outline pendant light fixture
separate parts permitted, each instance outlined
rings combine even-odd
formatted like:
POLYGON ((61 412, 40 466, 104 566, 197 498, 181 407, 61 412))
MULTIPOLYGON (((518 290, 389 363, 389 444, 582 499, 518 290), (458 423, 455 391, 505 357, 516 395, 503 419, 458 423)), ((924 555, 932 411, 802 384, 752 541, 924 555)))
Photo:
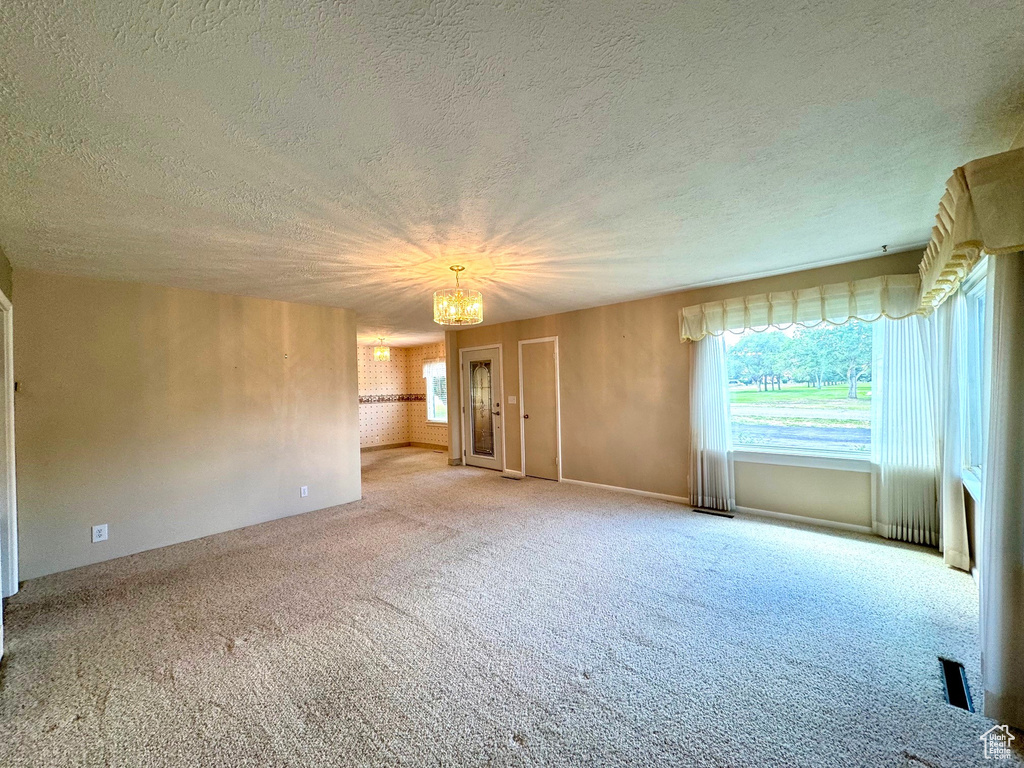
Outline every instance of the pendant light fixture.
POLYGON ((390 361, 390 351, 389 347, 384 345, 384 337, 379 337, 380 345, 373 348, 373 356, 375 361, 390 361))
POLYGON ((439 324, 448 326, 463 325, 472 325, 481 323, 483 319, 483 304, 481 292, 461 288, 459 281, 459 273, 465 270, 465 266, 453 265, 449 268, 456 274, 456 288, 436 291, 433 296, 434 321, 439 324))

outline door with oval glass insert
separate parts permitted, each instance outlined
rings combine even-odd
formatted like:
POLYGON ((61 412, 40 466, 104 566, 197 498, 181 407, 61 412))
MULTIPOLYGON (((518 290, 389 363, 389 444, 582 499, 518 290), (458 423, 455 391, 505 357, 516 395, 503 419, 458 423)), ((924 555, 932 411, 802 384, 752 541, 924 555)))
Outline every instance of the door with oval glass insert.
POLYGON ((461 361, 463 382, 465 438, 465 464, 503 471, 503 441, 502 436, 500 350, 496 347, 463 352, 461 361))

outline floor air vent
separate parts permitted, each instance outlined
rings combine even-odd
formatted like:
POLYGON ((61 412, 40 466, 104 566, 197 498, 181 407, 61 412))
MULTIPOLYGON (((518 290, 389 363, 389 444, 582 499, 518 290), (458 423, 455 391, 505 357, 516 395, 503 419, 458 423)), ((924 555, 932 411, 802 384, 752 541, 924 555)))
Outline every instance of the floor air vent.
POLYGON ((939 661, 942 669, 943 682, 946 701, 951 705, 974 713, 973 706, 964 668, 961 663, 940 657, 939 661))
POLYGON ((721 517, 732 519, 735 517, 733 513, 696 507, 692 507, 693 511, 698 513, 721 517))

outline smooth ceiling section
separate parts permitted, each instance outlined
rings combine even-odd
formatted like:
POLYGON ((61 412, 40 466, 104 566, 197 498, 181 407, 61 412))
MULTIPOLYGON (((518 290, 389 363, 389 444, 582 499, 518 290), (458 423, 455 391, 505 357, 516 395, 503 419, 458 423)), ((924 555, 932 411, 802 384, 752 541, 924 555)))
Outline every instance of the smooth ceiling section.
POLYGON ((398 344, 439 337, 430 317, 429 293, 450 284, 449 263, 467 263, 467 283, 484 291, 487 323, 613 302, 728 278, 848 259, 926 240, 943 183, 954 165, 1006 147, 1021 119, 1023 6, 1019 0, 979 8, 929 0, 842 4, 744 0, 737 2, 508 2, 278 3, 9 0, 0 6, 0 243, 15 266, 355 308, 364 342, 381 333, 398 344))

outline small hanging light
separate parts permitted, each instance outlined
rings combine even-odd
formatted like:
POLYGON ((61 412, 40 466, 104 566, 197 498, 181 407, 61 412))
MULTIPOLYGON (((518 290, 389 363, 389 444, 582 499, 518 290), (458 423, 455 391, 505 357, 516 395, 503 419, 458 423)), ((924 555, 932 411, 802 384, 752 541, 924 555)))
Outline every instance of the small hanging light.
POLYGON ((459 283, 459 273, 465 270, 465 266, 453 265, 449 268, 456 274, 456 288, 436 291, 433 296, 433 302, 434 322, 443 325, 470 325, 482 323, 483 318, 483 304, 481 292, 472 290, 462 289, 459 283))
POLYGON ((384 338, 379 336, 380 345, 373 348, 373 356, 375 361, 390 361, 390 351, 389 347, 384 345, 384 338))

